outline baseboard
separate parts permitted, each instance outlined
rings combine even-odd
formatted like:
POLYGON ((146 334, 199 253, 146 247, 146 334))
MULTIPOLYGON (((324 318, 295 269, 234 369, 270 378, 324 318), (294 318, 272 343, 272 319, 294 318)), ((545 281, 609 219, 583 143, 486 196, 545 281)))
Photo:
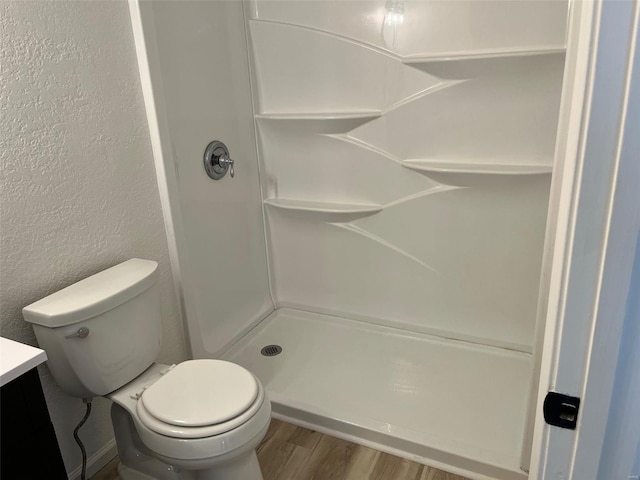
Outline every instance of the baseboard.
MULTIPOLYGON (((100 470, 108 463, 117 456, 117 447, 114 439, 111 440, 87 459, 87 473, 86 477, 89 478, 96 474, 100 470)), ((82 466, 81 465, 68 474, 68 480, 80 480, 82 466)))

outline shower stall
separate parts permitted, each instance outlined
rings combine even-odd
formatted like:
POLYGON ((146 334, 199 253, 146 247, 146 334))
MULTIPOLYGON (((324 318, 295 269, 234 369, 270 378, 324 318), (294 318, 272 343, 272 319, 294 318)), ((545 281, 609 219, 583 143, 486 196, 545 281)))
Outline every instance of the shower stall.
POLYGON ((416 0, 289 0, 131 2, 132 19, 156 163, 167 219, 193 357, 225 358, 249 369, 265 384, 277 417, 473 478, 526 479, 546 301, 546 285, 552 245, 547 218, 555 182, 554 152, 563 87, 569 6, 564 0, 416 0), (203 168, 203 152, 213 139, 226 143, 236 173, 213 181, 203 168))

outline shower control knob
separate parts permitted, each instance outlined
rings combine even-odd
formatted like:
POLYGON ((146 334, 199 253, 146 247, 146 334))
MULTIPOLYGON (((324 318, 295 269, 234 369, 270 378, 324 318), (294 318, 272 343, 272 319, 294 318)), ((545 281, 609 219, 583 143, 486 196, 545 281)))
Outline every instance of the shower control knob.
POLYGON ((228 170, 230 172, 230 176, 233 178, 235 174, 234 167, 234 160, 230 158, 228 149, 224 143, 216 140, 209 143, 205 150, 203 159, 205 170, 208 176, 214 180, 218 180, 225 176, 228 170))

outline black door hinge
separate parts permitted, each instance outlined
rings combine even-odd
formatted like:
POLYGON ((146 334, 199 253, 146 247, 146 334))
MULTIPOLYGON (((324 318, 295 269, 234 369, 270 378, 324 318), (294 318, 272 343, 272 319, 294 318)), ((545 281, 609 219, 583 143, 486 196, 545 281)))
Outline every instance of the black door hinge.
POLYGON ((577 425, 577 420, 580 403, 580 398, 566 395, 554 392, 549 392, 545 398, 543 407, 544 419, 548 424, 562 428, 575 430, 577 425))

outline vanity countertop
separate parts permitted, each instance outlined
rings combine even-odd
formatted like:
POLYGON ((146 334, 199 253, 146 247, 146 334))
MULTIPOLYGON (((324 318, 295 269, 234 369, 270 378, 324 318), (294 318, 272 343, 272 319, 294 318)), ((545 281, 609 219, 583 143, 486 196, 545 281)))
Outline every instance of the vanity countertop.
POLYGON ((47 360, 46 352, 38 348, 0 337, 0 387, 11 381, 47 360))

